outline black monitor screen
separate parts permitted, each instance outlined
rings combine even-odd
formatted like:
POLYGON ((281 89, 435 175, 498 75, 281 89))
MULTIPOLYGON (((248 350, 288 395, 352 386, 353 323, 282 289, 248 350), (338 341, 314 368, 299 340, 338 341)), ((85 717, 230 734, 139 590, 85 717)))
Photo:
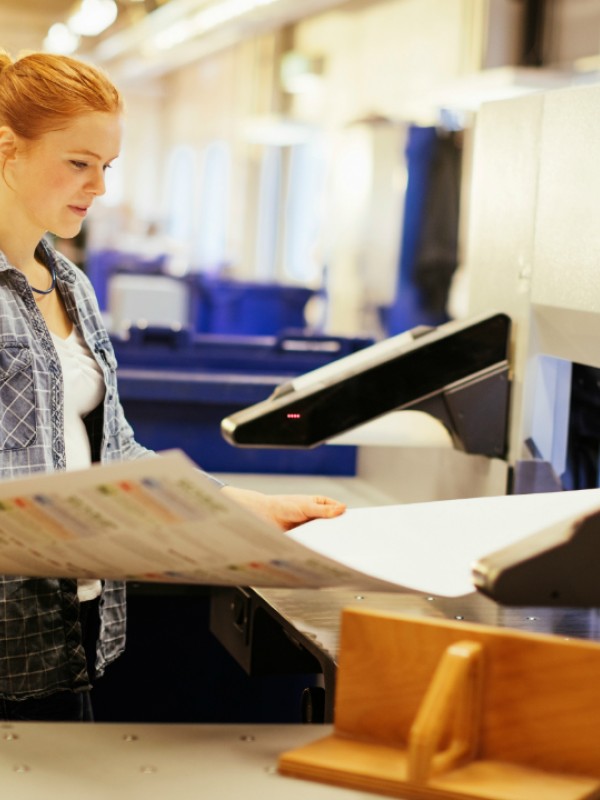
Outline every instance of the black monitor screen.
POLYGON ((235 414, 223 421, 223 433, 227 439, 238 446, 291 447, 312 447, 390 411, 412 405, 454 383, 506 360, 508 356, 510 321, 506 315, 498 314, 450 332, 447 336, 439 336, 445 325, 432 332, 438 334, 429 342, 429 333, 415 340, 413 345, 384 361, 325 385, 316 385, 314 389, 307 388, 265 401, 235 414))

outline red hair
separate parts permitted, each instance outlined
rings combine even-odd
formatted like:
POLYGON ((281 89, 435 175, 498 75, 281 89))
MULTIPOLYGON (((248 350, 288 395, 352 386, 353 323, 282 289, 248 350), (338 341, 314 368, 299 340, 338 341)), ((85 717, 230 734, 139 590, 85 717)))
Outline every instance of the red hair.
POLYGON ((105 73, 91 64, 66 56, 42 53, 31 53, 13 61, 8 54, 0 51, 0 125, 7 125, 22 138, 32 140, 37 139, 47 132, 64 128, 76 117, 92 112, 120 113, 123 109, 123 100, 119 92, 105 73))

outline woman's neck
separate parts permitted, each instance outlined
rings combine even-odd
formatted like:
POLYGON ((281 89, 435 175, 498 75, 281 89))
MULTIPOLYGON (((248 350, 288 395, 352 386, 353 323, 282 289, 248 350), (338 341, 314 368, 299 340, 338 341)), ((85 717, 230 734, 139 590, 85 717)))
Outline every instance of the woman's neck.
POLYGON ((0 224, 0 248, 11 265, 18 268, 28 275, 37 275, 40 271, 40 267, 46 268, 41 265, 36 257, 36 252, 39 242, 43 235, 26 237, 15 237, 9 232, 3 230, 1 221, 0 224))
POLYGON ((10 264, 26 272, 30 270, 36 271, 40 267, 36 260, 35 253, 39 242, 46 232, 34 225, 15 209, 15 198, 9 193, 7 194, 6 187, 0 182, 0 249, 5 255, 10 264))
POLYGON ((15 241, 15 237, 2 230, 2 224, 0 221, 0 247, 10 265, 20 270, 26 277, 31 286, 45 288, 48 283, 48 268, 36 253, 41 236, 35 240, 31 237, 28 242, 24 236, 22 240, 15 241))

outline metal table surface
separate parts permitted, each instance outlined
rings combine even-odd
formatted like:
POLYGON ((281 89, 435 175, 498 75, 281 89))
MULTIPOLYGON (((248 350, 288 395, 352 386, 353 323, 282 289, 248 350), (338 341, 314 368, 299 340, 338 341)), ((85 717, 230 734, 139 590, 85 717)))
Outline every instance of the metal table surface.
POLYGON ((285 619, 300 633, 311 640, 334 660, 337 660, 341 612, 345 607, 355 606, 414 616, 465 621, 532 632, 550 633, 568 638, 600 639, 600 614, 598 609, 580 609, 536 607, 510 607, 502 606, 476 592, 457 598, 437 597, 405 592, 391 593, 362 593, 341 589, 251 589, 276 614, 285 619))
POLYGON ((283 674, 293 672, 322 673, 322 688, 309 690, 303 701, 303 721, 332 723, 334 718, 335 684, 342 610, 354 606, 413 616, 464 621, 537 633, 547 633, 566 638, 600 639, 600 615, 597 609, 580 609, 501 606, 477 592, 457 598, 443 598, 403 592, 393 593, 361 593, 345 589, 261 589, 246 587, 220 587, 213 590, 211 598, 211 630, 248 674, 283 674))
POLYGON ((213 800, 267 800, 284 796, 288 800, 360 800, 374 797, 371 793, 340 788, 278 775, 276 764, 279 754, 328 734, 331 729, 321 726, 299 725, 216 725, 37 723, 0 723, 0 784, 4 797, 23 800, 164 800, 170 796, 179 800, 196 800, 201 797, 213 800))

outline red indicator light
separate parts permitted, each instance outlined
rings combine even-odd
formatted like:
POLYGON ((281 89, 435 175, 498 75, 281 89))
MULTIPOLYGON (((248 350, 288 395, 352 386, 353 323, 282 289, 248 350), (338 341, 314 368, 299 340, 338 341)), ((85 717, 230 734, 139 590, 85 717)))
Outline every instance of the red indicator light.
POLYGON ((301 414, 299 413, 287 413, 286 416, 287 419, 299 419, 301 418, 301 414))

